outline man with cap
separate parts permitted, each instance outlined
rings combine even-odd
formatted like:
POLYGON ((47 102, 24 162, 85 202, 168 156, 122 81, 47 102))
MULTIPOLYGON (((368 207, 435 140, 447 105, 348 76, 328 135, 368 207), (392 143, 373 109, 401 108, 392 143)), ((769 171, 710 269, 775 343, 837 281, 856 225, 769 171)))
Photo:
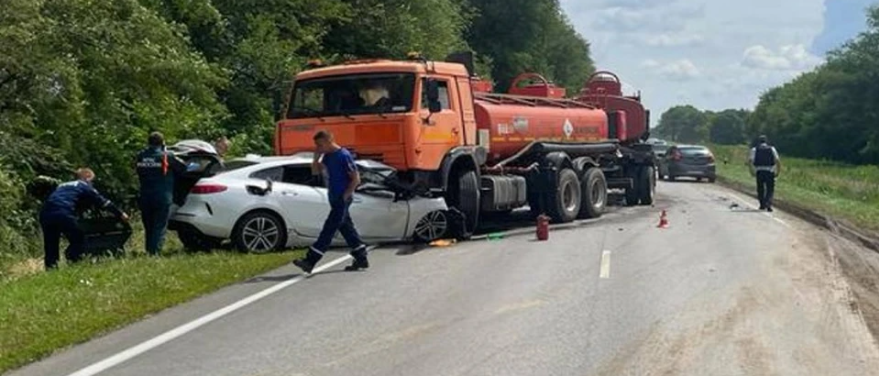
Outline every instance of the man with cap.
POLYGON ((772 202, 774 194, 776 177, 780 174, 781 168, 781 162, 777 150, 769 144, 768 139, 765 135, 761 135, 758 139, 755 147, 751 149, 749 159, 751 170, 751 174, 756 177, 758 197, 760 205, 760 210, 765 210, 772 212, 772 202))
POLYGON ((77 180, 60 184, 46 200, 40 212, 40 222, 44 238, 44 263, 47 270, 56 269, 59 258, 59 245, 61 234, 65 236, 69 244, 65 251, 65 257, 69 263, 75 263, 81 260, 84 249, 85 236, 77 223, 77 210, 89 206, 95 206, 113 213, 124 221, 128 221, 128 215, 120 210, 109 200, 103 197, 92 185, 95 175, 91 169, 81 168, 76 171, 77 180))
POLYGON ((163 134, 154 131, 148 138, 148 147, 138 154, 136 160, 136 168, 140 185, 140 196, 138 200, 145 232, 146 241, 145 248, 149 255, 156 256, 160 254, 170 215, 170 208, 172 204, 175 177, 186 172, 186 164, 166 149, 163 134))

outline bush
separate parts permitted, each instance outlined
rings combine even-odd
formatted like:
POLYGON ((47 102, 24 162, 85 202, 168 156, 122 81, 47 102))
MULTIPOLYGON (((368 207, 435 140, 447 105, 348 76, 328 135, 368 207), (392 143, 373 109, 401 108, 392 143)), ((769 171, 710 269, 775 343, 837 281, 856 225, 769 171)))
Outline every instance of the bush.
POLYGON ((22 205, 25 189, 19 178, 1 163, 0 165, 0 213, 4 213, 0 217, 0 278, 4 277, 5 272, 10 264, 36 254, 39 245, 34 236, 27 236, 35 234, 33 215, 22 209, 22 205))

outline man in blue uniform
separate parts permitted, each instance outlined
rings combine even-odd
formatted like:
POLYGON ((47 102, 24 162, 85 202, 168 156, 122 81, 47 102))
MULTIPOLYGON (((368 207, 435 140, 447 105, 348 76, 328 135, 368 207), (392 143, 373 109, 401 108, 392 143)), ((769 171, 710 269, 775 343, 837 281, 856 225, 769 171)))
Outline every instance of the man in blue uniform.
POLYGON ((137 155, 136 166, 140 184, 140 196, 138 202, 142 217, 145 232, 146 244, 146 250, 149 255, 158 256, 163 243, 170 215, 170 208, 172 204, 175 176, 185 173, 187 168, 185 164, 171 152, 165 150, 165 143, 163 135, 157 131, 149 134, 148 147, 137 155))
POLYGON ((82 168, 76 171, 77 180, 61 184, 55 190, 46 200, 40 213, 40 221, 44 238, 44 263, 47 270, 56 268, 59 258, 59 245, 61 234, 65 236, 69 243, 65 251, 65 257, 69 263, 75 263, 81 260, 85 238, 83 233, 77 225, 77 210, 89 204, 112 212, 123 220, 128 221, 128 215, 120 210, 110 201, 102 196, 91 184, 95 176, 93 171, 87 168, 82 168))
POLYGON ((781 162, 777 150, 769 144, 767 136, 760 136, 756 146, 751 149, 749 157, 752 175, 756 176, 757 187, 760 210, 765 210, 772 212, 772 203, 775 187, 775 179, 779 175, 781 168, 781 162))
POLYGON ((319 131, 313 138, 316 146, 316 150, 312 164, 312 173, 319 176, 325 168, 328 186, 328 198, 331 208, 318 239, 309 249, 305 258, 292 262, 305 272, 310 273, 329 247, 337 232, 341 232, 348 246, 352 249, 353 263, 344 269, 348 271, 355 271, 368 268, 367 247, 361 240, 350 217, 349 210, 355 190, 360 185, 360 176, 351 153, 334 142, 333 137, 329 132, 319 131))

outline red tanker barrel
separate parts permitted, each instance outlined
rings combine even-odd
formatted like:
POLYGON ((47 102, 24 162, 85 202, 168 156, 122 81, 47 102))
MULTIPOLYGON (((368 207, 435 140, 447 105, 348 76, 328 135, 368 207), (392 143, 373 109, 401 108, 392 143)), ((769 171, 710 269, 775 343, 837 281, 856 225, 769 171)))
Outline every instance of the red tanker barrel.
POLYGON ((606 113, 601 110, 577 107, 563 108, 552 106, 535 106, 501 103, 494 103, 479 98, 474 105, 478 130, 488 130, 490 141, 488 160, 489 164, 502 160, 513 155, 533 141, 569 142, 574 143, 601 142, 608 139, 608 121, 606 113))

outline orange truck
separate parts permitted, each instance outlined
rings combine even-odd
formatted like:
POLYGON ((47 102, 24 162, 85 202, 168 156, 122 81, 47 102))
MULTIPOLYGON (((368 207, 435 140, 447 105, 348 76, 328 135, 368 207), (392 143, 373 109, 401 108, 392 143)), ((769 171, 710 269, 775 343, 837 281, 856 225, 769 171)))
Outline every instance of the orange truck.
POLYGON ((331 66, 314 66, 298 74, 277 126, 275 145, 277 155, 288 155, 313 150, 312 135, 319 130, 331 131, 338 143, 354 152, 356 158, 375 160, 394 167, 393 185, 417 194, 444 197, 450 209, 461 216, 458 236, 466 238, 478 228, 481 217, 490 214, 497 216, 528 205, 535 214, 547 213, 555 222, 569 222, 579 218, 595 218, 604 213, 609 189, 624 189, 627 205, 652 205, 655 186, 655 168, 652 147, 644 142, 649 136, 649 113, 640 102, 640 96, 623 96, 618 76, 608 72, 595 72, 580 92, 568 100, 565 90, 534 74, 521 75, 506 94, 492 93, 491 83, 475 78, 471 54, 452 55, 444 62, 427 61, 414 55, 407 61, 362 60, 331 66))

